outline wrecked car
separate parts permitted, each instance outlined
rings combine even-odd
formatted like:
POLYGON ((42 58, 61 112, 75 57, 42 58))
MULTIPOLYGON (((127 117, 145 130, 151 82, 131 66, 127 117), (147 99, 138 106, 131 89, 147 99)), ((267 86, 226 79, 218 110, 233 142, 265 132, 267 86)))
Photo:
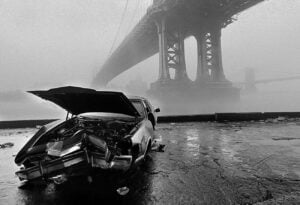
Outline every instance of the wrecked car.
POLYGON ((146 115, 142 116, 140 113, 125 95, 120 92, 116 92, 98 91, 90 89, 75 87, 63 87, 51 89, 46 91, 28 91, 31 93, 46 100, 53 102, 63 108, 68 112, 67 119, 55 121, 40 128, 36 134, 28 141, 15 157, 15 163, 22 167, 16 174, 20 180, 32 181, 53 181, 58 184, 77 176, 87 176, 91 181, 92 173, 111 172, 123 173, 127 172, 140 164, 148 153, 154 140, 154 136, 153 125, 146 115))

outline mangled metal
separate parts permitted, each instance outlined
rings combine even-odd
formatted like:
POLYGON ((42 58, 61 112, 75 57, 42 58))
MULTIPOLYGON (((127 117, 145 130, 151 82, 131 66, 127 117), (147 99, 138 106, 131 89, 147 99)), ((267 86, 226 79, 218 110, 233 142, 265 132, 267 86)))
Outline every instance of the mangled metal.
POLYGON ((28 142, 20 151, 16 157, 15 162, 23 167, 16 174, 20 180, 34 181, 37 180, 50 180, 57 184, 60 184, 75 176, 89 176, 92 170, 119 172, 123 173, 138 165, 145 156, 151 149, 152 140, 154 136, 152 123, 146 118, 141 117, 129 101, 122 93, 112 92, 101 92, 88 89, 79 89, 67 87, 65 88, 53 89, 49 91, 35 91, 43 98, 50 100, 65 108, 71 108, 67 111, 74 115, 70 119, 63 121, 58 121, 42 127, 28 142), (120 111, 120 107, 118 108, 110 107, 111 105, 115 106, 119 103, 124 110, 120 111), (87 98, 90 102, 80 99, 80 96, 87 98), (74 102, 70 99, 75 99, 80 101, 80 103, 74 102), (87 109, 83 106, 93 106, 87 109), (98 109, 97 104, 103 106, 98 109), (89 111, 86 113, 79 113, 82 111, 89 111), (112 100, 111 104, 107 103, 112 100))

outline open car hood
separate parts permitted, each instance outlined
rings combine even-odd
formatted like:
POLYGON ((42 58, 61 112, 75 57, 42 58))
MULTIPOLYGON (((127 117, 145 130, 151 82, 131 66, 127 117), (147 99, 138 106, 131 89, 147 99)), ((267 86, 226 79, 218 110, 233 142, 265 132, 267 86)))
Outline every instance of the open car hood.
POLYGON ((92 112, 119 113, 137 117, 140 116, 138 112, 132 104, 124 94, 120 92, 98 91, 91 89, 70 86, 66 87, 55 88, 45 91, 27 91, 46 100, 51 101, 56 104, 73 114, 76 115, 83 113, 92 112))

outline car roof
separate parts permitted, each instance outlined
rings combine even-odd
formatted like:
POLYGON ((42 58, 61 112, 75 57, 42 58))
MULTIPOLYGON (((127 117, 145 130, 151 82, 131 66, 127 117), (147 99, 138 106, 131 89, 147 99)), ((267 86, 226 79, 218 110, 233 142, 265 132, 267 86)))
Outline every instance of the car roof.
POLYGON ((139 96, 127 96, 129 100, 148 100, 146 98, 139 96))

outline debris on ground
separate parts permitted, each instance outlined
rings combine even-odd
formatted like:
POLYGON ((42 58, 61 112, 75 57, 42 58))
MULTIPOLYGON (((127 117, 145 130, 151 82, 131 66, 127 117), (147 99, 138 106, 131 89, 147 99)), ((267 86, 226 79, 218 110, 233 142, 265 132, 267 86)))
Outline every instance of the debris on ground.
POLYGON ((63 175, 58 175, 54 177, 51 178, 51 179, 54 183, 55 184, 59 185, 65 183, 67 180, 67 178, 65 174, 61 174, 63 175))
POLYGON ((13 147, 15 145, 13 143, 9 142, 1 144, 0 145, 0 149, 9 148, 13 147))
POLYGON ((116 190, 119 195, 124 196, 128 194, 130 190, 129 188, 125 186, 125 187, 118 188, 117 190, 116 190))
POLYGON ((152 145, 151 151, 162 152, 164 152, 165 145, 163 144, 158 143, 156 140, 155 140, 153 144, 152 145))

